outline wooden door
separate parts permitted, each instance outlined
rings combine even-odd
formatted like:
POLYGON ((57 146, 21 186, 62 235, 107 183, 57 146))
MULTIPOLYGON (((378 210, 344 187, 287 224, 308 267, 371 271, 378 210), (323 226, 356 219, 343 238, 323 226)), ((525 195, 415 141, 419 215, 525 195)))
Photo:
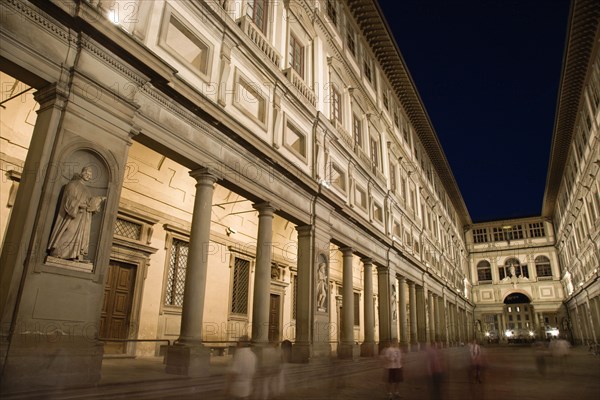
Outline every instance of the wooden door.
POLYGON ((269 327, 268 336, 269 341, 279 341, 280 337, 280 309, 281 295, 271 294, 270 297, 269 327))
MULTIPOLYGON (((135 265, 111 260, 110 263, 105 288, 100 327, 100 338, 105 339, 127 339, 129 335, 129 328, 131 313, 136 267, 135 265)), ((104 350, 105 354, 125 354, 127 350, 127 342, 105 342, 104 350)))

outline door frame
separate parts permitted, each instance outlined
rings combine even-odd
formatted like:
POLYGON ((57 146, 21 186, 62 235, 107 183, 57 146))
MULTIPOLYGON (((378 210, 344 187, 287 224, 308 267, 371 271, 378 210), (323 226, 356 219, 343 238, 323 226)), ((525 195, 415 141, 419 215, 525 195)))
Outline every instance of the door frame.
MULTIPOLYGON (((142 298, 145 281, 147 274, 151 255, 158 250, 148 246, 130 242, 113 237, 113 243, 110 255, 110 260, 133 265, 136 267, 134 284, 132 290, 132 300, 129 319, 128 332, 128 339, 137 339, 139 330, 142 298)), ((127 342, 125 353, 117 355, 106 355, 106 357, 130 357, 135 356, 136 347, 136 342, 127 342)), ((106 283, 106 275, 102 280, 106 283)))

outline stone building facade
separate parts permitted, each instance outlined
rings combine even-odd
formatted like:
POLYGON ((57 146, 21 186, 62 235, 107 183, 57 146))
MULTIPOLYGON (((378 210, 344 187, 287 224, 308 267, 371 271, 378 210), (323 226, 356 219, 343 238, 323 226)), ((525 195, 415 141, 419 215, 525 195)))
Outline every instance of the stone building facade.
MULTIPOLYGON (((560 237, 550 216, 509 222, 513 225, 542 224, 546 233, 523 244, 537 247, 523 252, 507 241, 490 245, 473 242, 473 225, 446 158, 394 40, 374 0, 279 1, 245 0, 205 1, 6 0, 1 3, 2 80, 1 225, 3 236, 0 270, 1 356, 3 385, 48 384, 92 384, 98 381, 103 356, 165 356, 168 373, 204 375, 211 354, 223 354, 240 337, 247 334, 258 348, 272 341, 290 340, 296 363, 332 356, 346 358, 375 355, 379 346, 397 338, 405 349, 418 349, 422 343, 437 340, 448 346, 463 343, 482 333, 486 315, 502 315, 506 295, 524 293, 532 304, 531 318, 558 317, 563 294, 560 237), (92 176, 81 182, 78 212, 87 216, 77 232, 79 257, 57 257, 51 246, 72 244, 54 234, 64 221, 69 183, 82 178, 86 166, 92 176), (529 267, 529 281, 504 282, 495 272, 510 254, 529 267), (492 265, 492 284, 477 279, 477 263, 486 260, 492 265), (531 268, 549 258, 551 279, 531 268)), ((588 136, 590 170, 597 188, 598 112, 596 107, 595 134, 588 136)), ((582 289, 566 294, 568 310, 580 305, 582 289)))

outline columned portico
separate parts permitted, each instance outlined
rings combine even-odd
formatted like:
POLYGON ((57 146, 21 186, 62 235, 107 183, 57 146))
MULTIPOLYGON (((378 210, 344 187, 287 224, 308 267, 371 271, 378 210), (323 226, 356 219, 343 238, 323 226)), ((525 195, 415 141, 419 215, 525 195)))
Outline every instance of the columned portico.
POLYGON ((205 167, 189 173, 197 181, 190 236, 188 260, 183 301, 180 335, 176 343, 168 348, 166 360, 166 372, 191 376, 199 376, 208 374, 210 351, 202 345, 202 332, 204 305, 207 279, 208 258, 213 192, 214 194, 214 185, 219 177, 205 167))
POLYGON ((371 258, 363 258, 361 261, 363 262, 364 278, 364 341, 361 345, 361 356, 371 357, 377 354, 375 349, 374 330, 374 323, 373 290, 373 281, 372 270, 373 264, 371 258))
POLYGON ((340 342, 338 346, 338 358, 353 358, 357 356, 358 350, 356 347, 354 339, 354 303, 353 280, 353 263, 353 249, 349 247, 340 248, 343 256, 342 299, 342 313, 340 342))
POLYGON ((274 208, 268 203, 255 204, 254 207, 258 212, 258 228, 254 287, 252 325, 252 335, 251 339, 253 344, 263 346, 268 343, 269 311, 271 272, 272 246, 272 229, 274 208))

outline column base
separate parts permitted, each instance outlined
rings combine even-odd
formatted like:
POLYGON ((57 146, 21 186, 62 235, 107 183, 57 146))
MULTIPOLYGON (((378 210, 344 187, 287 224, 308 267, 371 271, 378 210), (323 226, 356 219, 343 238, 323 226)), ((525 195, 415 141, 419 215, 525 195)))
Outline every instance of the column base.
POLYGON ((167 348, 166 357, 166 372, 171 374, 184 375, 192 377, 197 377, 208 376, 210 371, 210 350, 202 345, 175 344, 167 348))
POLYGON ((373 342, 363 342, 360 346, 360 356, 363 357, 373 357, 377 355, 378 354, 377 349, 377 345, 373 342))
POLYGON ((337 349, 337 354, 338 358, 343 359, 357 359, 360 355, 360 348, 358 344, 354 343, 339 343, 337 349))
POLYGON ((0 391, 4 393, 23 389, 64 388, 80 386, 94 386, 101 380, 101 370, 103 354, 103 344, 87 337, 61 334, 43 335, 39 332, 31 334, 18 334, 13 336, 9 349, 7 343, 3 343, 3 353, 7 356, 1 378, 0 391))

